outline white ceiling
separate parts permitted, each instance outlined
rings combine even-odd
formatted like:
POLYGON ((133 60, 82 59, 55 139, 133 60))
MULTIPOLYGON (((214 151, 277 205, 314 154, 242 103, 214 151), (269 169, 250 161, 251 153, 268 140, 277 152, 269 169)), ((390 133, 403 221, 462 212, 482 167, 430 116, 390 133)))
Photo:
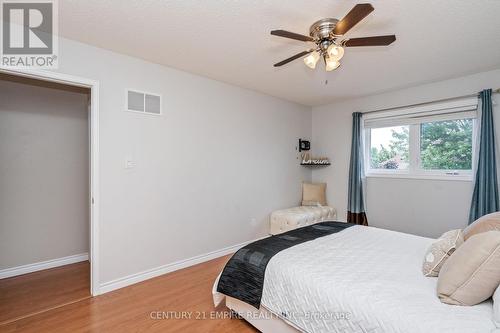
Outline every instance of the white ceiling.
POLYGON ((341 18, 357 3, 368 1, 298 0, 179 0, 175 1, 155 0, 65 0, 59 2, 59 18, 60 34, 65 37, 162 64, 306 105, 321 105, 336 101, 469 74, 500 67, 500 1, 440 0, 371 1, 376 10, 351 30, 346 37, 356 37, 396 33, 397 41, 388 47, 348 48, 338 70, 326 74, 321 65, 314 70, 308 69, 300 59, 280 68, 273 68, 273 64, 307 48, 311 44, 272 36, 269 30, 280 29, 306 34, 312 22, 325 17, 341 18))

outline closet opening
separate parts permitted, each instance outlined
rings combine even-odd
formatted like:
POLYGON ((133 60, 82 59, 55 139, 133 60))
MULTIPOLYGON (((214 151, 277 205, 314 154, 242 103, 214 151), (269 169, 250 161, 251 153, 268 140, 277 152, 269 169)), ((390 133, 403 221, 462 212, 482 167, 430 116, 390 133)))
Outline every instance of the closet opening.
POLYGON ((98 86, 91 83, 84 84, 52 78, 57 74, 39 75, 2 71, 0 73, 0 325, 11 322, 89 298, 97 294, 96 281, 97 273, 94 269, 96 255, 93 236, 95 232, 95 209, 93 205, 95 182, 96 130, 93 125, 96 108, 92 107, 92 94, 98 86))

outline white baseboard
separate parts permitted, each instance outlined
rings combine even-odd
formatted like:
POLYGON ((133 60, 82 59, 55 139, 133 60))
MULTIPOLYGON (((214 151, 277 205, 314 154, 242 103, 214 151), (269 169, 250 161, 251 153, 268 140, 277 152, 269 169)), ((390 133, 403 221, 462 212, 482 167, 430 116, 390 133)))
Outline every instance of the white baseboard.
POLYGON ((115 290, 162 275, 168 273, 191 266, 207 261, 235 252, 242 247, 257 240, 256 239, 231 246, 211 252, 175 262, 137 273, 133 274, 101 284, 99 290, 99 294, 103 294, 115 290))
POLYGON ((47 269, 66 265, 88 260, 88 253, 79 254, 56 259, 49 260, 41 262, 30 264, 9 268, 0 270, 0 279, 2 279, 16 276, 34 272, 47 269))

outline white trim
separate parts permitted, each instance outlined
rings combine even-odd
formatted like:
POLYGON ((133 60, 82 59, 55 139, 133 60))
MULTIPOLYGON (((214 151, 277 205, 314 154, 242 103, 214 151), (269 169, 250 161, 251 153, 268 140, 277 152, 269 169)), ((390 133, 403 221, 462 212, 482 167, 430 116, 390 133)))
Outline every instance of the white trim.
POLYGON ((468 97, 456 99, 451 101, 431 102, 424 105, 411 106, 409 107, 392 108, 388 111, 374 111, 367 113, 363 115, 363 119, 375 119, 380 118, 401 117, 408 117, 412 115, 416 115, 426 113, 438 114, 442 112, 447 112, 446 110, 458 108, 476 109, 478 105, 478 97, 474 96, 475 97, 468 97))
POLYGON ((100 285, 100 290, 101 294, 132 285, 152 278, 185 268, 207 261, 236 252, 240 248, 250 243, 269 236, 265 236, 255 240, 248 241, 238 244, 200 255, 168 264, 160 266, 137 273, 133 274, 104 283, 100 285))
POLYGON ((57 72, 42 70, 30 70, 26 69, 20 70, 0 67, 0 73, 3 73, 46 81, 59 83, 74 86, 85 87, 91 89, 91 139, 90 137, 91 144, 90 165, 91 175, 90 180, 91 186, 90 190, 91 194, 90 203, 90 262, 90 290, 92 295, 96 296, 100 293, 99 288, 100 284, 99 277, 99 209, 100 205, 99 184, 99 81, 65 74, 57 72))
POLYGON ((472 174, 460 175, 450 175, 442 174, 444 175, 432 174, 420 174, 398 173, 381 173, 371 172, 366 175, 366 178, 386 178, 405 179, 428 180, 453 181, 465 181, 472 182, 473 180, 472 174))
POLYGON ((0 279, 8 278, 38 271, 53 268, 75 263, 85 261, 89 259, 88 253, 83 253, 81 254, 73 255, 65 257, 24 265, 0 270, 0 279))
POLYGON ((100 294, 99 288, 100 284, 99 273, 99 243, 99 227, 100 205, 100 193, 99 186, 100 182, 99 161, 99 132, 99 82, 95 81, 91 87, 91 144, 91 198, 90 207, 91 211, 90 236, 91 288, 91 292, 94 297, 100 294))
MULTIPOLYGON (((463 181, 473 181, 473 170, 433 170, 423 169, 421 165, 420 138, 420 124, 408 124, 399 126, 407 126, 409 131, 409 163, 407 169, 371 169, 371 131, 379 128, 364 128, 364 144, 365 150, 364 155, 365 173, 365 177, 382 178, 419 179, 438 180, 463 181)), ((476 118, 472 118, 472 123, 473 128, 472 137, 472 161, 476 160, 477 148, 476 142, 479 123, 476 118)))

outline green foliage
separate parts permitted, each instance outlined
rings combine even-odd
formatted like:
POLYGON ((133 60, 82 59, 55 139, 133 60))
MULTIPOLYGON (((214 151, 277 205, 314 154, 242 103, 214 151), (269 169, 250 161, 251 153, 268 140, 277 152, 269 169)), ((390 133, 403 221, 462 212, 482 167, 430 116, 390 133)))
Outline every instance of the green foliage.
MULTIPOLYGON (((420 149, 421 165, 423 169, 434 170, 472 170, 472 145, 473 123, 472 119, 463 119, 461 120, 454 120, 424 123, 420 125, 421 135, 420 149)), ((409 163, 409 127, 402 127, 399 131, 392 129, 392 137, 388 148, 380 144, 380 148, 374 147, 371 148, 371 159, 370 164, 372 169, 398 169, 400 163, 409 163)))
POLYGON ((401 160, 407 163, 409 162, 409 127, 403 127, 401 132, 396 131, 392 128, 392 135, 393 139, 390 144, 390 149, 396 153, 396 155, 400 156, 401 160))
POLYGON ((375 147, 371 147, 371 168, 375 169, 378 168, 387 168, 385 167, 384 167, 384 163, 391 160, 392 159, 396 156, 396 152, 392 150, 390 151, 387 149, 382 145, 380 145, 380 150, 375 147))
POLYGON ((397 131, 392 128, 392 139, 389 145, 389 149, 380 144, 380 149, 373 147, 371 149, 371 159, 370 163, 372 169, 399 169, 399 162, 408 163, 409 159, 409 131, 408 127, 402 127, 402 131, 397 131))
POLYGON ((464 119, 462 120, 444 121, 421 124, 421 161, 423 169, 458 170, 468 170, 472 169, 472 138, 473 124, 472 119, 464 119))

